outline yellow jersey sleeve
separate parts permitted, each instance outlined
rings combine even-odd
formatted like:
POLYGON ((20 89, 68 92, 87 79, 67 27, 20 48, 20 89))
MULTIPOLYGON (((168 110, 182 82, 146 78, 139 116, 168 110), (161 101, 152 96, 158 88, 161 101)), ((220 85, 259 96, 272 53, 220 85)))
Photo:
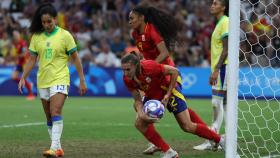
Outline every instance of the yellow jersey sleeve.
POLYGON ((72 35, 67 31, 66 30, 65 38, 66 52, 67 55, 69 56, 73 53, 77 51, 77 47, 74 39, 72 35))
POLYGON ((37 57, 38 53, 38 52, 36 48, 36 35, 32 35, 29 47, 29 51, 31 55, 36 55, 37 57))
MULTIPOLYGON (((219 21, 216 26, 212 34, 211 39, 211 69, 212 73, 214 71, 215 67, 219 60, 223 50, 223 39, 228 36, 229 26, 229 19, 227 16, 223 16, 219 21)), ((226 59, 224 63, 225 64, 229 63, 228 62, 228 59, 226 59)))
POLYGON ((227 18, 225 18, 221 25, 222 25, 221 28, 221 40, 228 36, 229 28, 229 19, 227 18))

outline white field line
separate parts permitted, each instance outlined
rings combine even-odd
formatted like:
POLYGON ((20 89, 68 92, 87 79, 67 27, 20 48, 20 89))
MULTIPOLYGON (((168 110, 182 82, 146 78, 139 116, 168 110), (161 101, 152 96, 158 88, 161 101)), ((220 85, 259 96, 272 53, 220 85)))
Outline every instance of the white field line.
POLYGON ((273 158, 280 157, 280 155, 272 155, 270 156, 264 156, 260 158, 273 158))
MULTIPOLYGON (((127 127, 134 126, 134 125, 132 122, 131 124, 125 123, 103 123, 99 122, 91 123, 81 123, 75 122, 67 123, 67 122, 63 124, 68 125, 75 125, 92 126, 101 126, 105 127, 109 126, 122 127, 127 127)), ((37 126, 44 125, 47 123, 45 122, 33 122, 35 123, 30 123, 14 124, 4 125, 0 125, 0 128, 16 128, 20 127, 37 126)), ((172 127, 179 126, 176 124, 156 124, 156 126, 167 127, 172 127)))
POLYGON ((33 123, 29 123, 15 124, 5 125, 1 125, 0 128, 12 128, 21 127, 32 126, 36 126, 46 124, 45 122, 37 122, 33 123))

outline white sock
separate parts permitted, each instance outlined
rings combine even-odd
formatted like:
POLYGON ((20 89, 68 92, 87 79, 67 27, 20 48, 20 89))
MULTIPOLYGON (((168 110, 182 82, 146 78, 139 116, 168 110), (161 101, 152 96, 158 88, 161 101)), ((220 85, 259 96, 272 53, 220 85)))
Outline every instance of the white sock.
POLYGON ((221 126, 223 122, 224 113, 223 106, 223 97, 216 96, 212 96, 212 104, 214 108, 214 115, 213 122, 211 127, 213 130, 214 128, 216 132, 219 133, 221 126))
POLYGON ((52 126, 48 126, 47 129, 48 127, 48 132, 51 140, 52 138, 52 126))
POLYGON ((51 140, 52 138, 52 122, 47 122, 47 127, 48 133, 50 137, 51 140))
POLYGON ((61 145, 60 140, 62 134, 63 128, 63 121, 61 118, 60 120, 54 121, 53 120, 52 134, 52 138, 51 149, 61 149, 61 145))

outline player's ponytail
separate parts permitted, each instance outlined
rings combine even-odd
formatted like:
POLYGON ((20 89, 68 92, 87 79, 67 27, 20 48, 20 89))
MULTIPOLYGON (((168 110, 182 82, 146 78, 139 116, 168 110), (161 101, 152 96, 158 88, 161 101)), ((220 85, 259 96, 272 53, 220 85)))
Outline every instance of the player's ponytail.
POLYGON ((136 6, 132 11, 133 12, 140 15, 144 15, 144 21, 150 23, 152 23, 163 38, 168 49, 170 50, 172 44, 174 44, 177 40, 178 42, 178 32, 181 30, 182 26, 180 22, 178 21, 172 16, 163 11, 160 10, 153 7, 136 6))
POLYGON ((57 12, 54 6, 50 3, 44 3, 40 5, 35 12, 35 13, 32 20, 31 25, 29 29, 31 33, 40 33, 44 31, 44 30, 41 20, 42 15, 47 14, 48 14, 53 17, 56 17, 57 16, 57 12))

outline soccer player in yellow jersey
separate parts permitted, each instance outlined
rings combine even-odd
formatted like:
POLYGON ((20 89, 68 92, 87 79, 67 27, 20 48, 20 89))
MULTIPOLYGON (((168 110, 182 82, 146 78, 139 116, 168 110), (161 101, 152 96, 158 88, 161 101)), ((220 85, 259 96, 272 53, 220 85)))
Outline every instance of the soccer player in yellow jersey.
MULTIPOLYGON (((227 77, 227 70, 226 72, 228 62, 227 58, 228 54, 228 27, 229 23, 228 12, 228 0, 213 0, 210 10, 211 14, 215 16, 217 20, 216 26, 212 34, 211 41, 211 75, 209 79, 209 82, 212 87, 212 96, 213 116, 213 120, 211 128, 218 133, 221 127, 223 120, 224 111, 226 103, 227 77)), ((193 147, 197 150, 202 150, 213 149, 209 141, 207 141, 200 145, 193 147)))
POLYGON ((23 74, 18 86, 19 91, 22 92, 22 88, 24 85, 26 78, 34 66, 38 58, 39 61, 39 67, 37 75, 37 82, 38 90, 45 114, 47 119, 48 131, 51 138, 51 144, 50 149, 43 152, 43 155, 47 157, 62 157, 64 153, 61 147, 60 139, 61 137, 63 126, 62 114, 61 114, 64 103, 67 96, 70 82, 69 70, 67 66, 69 57, 73 60, 80 79, 80 94, 84 95, 87 89, 81 63, 77 53, 77 48, 74 40, 71 34, 67 31, 57 26, 56 23, 57 12, 53 5, 49 3, 44 3, 38 7, 33 17, 30 28, 30 32, 33 34, 31 40, 29 48, 31 55, 27 65, 24 70, 23 74))

